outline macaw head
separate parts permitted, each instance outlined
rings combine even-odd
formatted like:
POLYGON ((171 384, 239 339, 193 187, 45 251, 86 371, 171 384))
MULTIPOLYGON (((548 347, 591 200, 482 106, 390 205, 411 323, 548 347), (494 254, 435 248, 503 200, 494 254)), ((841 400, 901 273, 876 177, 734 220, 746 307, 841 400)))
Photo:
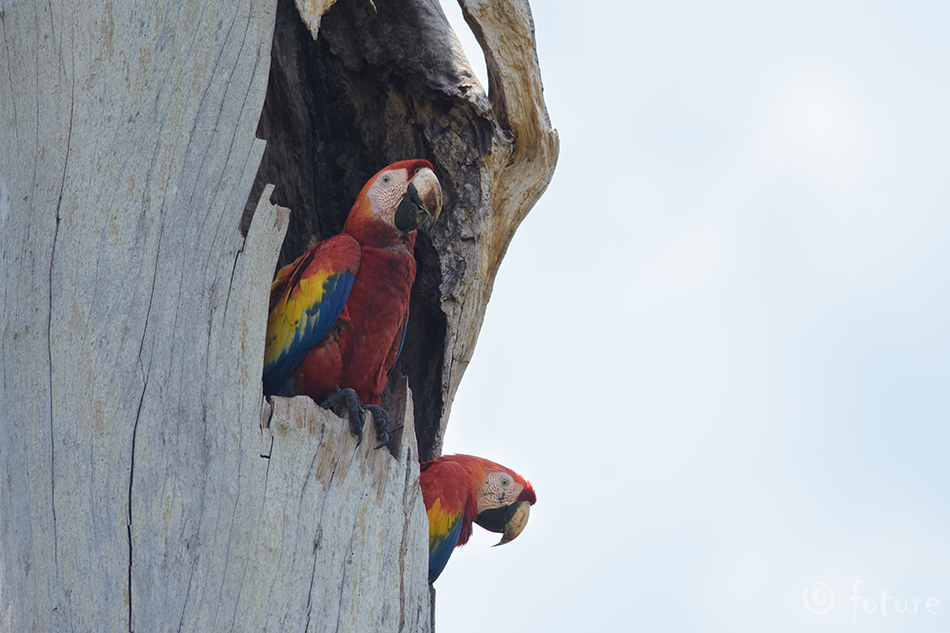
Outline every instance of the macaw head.
POLYGON ((530 483, 515 472, 487 459, 468 455, 453 455, 440 458, 458 462, 465 470, 475 495, 477 513, 474 522, 487 530, 502 534, 502 538, 496 545, 505 544, 515 539, 524 529, 528 521, 530 508, 536 501, 536 494, 530 483))
POLYGON ((381 170, 366 183, 353 206, 343 231, 354 236, 362 243, 391 242, 393 238, 409 234, 428 223, 434 223, 441 211, 442 195, 440 184, 429 161, 419 159, 397 162, 381 170))

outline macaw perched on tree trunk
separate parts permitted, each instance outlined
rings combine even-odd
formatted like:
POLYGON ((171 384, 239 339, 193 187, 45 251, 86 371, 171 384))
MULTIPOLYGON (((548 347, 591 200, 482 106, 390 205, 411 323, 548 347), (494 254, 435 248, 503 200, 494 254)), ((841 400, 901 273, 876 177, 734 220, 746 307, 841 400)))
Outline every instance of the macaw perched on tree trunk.
POLYGON ((434 582, 443 570, 454 548, 464 545, 471 536, 473 522, 490 531, 503 534, 498 546, 512 541, 521 533, 528 521, 530 506, 536 502, 536 494, 530 483, 513 471, 486 459, 468 455, 451 455, 420 463, 420 483, 429 522, 429 583, 434 582))
POLYGON ((321 242, 279 271, 272 285, 265 348, 263 385, 264 395, 308 395, 326 409, 341 402, 346 405, 352 430, 362 441, 363 405, 373 413, 381 448, 387 441, 388 415, 380 405, 389 372, 399 356, 408 319, 410 291, 417 270, 413 254, 417 228, 429 221, 435 222, 441 210, 441 186, 427 160, 408 160, 389 165, 367 181, 351 209, 342 233, 321 242))

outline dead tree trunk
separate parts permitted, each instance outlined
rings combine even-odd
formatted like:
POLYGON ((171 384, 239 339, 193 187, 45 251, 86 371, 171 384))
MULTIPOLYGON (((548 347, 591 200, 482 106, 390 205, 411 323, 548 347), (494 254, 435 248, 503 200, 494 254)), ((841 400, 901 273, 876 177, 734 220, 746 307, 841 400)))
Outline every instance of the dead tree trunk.
MULTIPOLYGON (((500 28, 510 30, 521 54, 517 65, 503 51, 489 57, 493 96, 489 102, 475 85, 440 83, 453 94, 443 100, 411 94, 391 127, 394 138, 418 136, 417 155, 433 155, 451 194, 450 220, 420 249, 426 271, 411 310, 424 315, 399 372, 426 393, 415 397, 424 420, 417 450, 412 423, 386 452, 356 446, 343 421, 301 399, 263 401, 261 379, 268 288, 289 221, 288 250, 333 230, 333 214, 321 215, 315 231, 299 220, 313 211, 303 203, 291 213, 264 201, 239 224, 266 147, 254 134, 268 130, 261 111, 272 67, 270 46, 282 38, 274 0, 156 4, 147 2, 44 4, 15 0, 0 11, 0 352, 0 631, 121 630, 429 630, 425 518, 418 489, 418 455, 437 451, 449 404, 475 340, 498 263, 515 227, 546 186, 556 157, 556 139, 544 116, 526 3, 468 4, 472 24, 496 24, 475 30, 489 49, 500 28), (437 132, 436 125, 451 126, 460 111, 482 135, 477 150, 437 132), (415 124, 428 106, 443 114, 437 123, 415 124), (432 321, 443 325, 437 345, 427 340, 432 321)), ((275 140, 270 145, 297 153, 295 166, 267 172, 261 182, 292 190, 284 175, 351 159, 346 144, 326 140, 312 158, 275 140)), ((346 178, 318 180, 320 195, 352 200, 354 182, 368 174, 346 172, 346 178)), ((394 379, 388 405, 393 416, 413 420, 413 404, 404 381, 394 379)), ((340 0, 324 23, 360 12, 363 0, 340 0)), ((432 17, 443 42, 449 32, 435 5, 405 2, 432 17)), ((355 124, 349 133, 356 153, 378 141, 355 124)), ((379 13, 360 16, 386 31, 391 4, 376 1, 379 13)), ((365 40, 350 41, 342 28, 335 43, 314 44, 367 52, 365 40)), ((337 120, 331 103, 315 102, 308 118, 337 120)), ((432 86, 425 63, 405 84, 432 86)), ((389 73, 371 78, 398 84, 402 66, 392 62, 389 73)), ((405 147, 383 143, 380 158, 405 147)), ((305 13, 314 29, 322 11, 305 13)))

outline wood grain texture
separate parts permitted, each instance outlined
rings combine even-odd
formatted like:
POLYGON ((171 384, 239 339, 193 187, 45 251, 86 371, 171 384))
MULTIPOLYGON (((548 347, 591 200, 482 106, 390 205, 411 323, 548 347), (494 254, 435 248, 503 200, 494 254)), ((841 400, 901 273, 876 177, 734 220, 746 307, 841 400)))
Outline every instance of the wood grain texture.
MULTIPOLYGON (((348 422, 317 406, 307 397, 289 398, 274 398, 265 437, 271 439, 264 503, 260 510, 259 531, 263 538, 253 557, 269 561, 242 591, 242 595, 267 597, 241 613, 247 630, 378 631, 430 631, 430 609, 427 576, 428 554, 428 524, 419 484, 418 456, 412 425, 395 434, 387 450, 372 449, 372 416, 367 416, 366 440, 357 447, 357 439, 349 430, 348 422)), ((400 384, 404 409, 393 411, 395 427, 413 416, 405 379, 400 384)))
POLYGON ((182 573, 175 565, 177 536, 172 532, 161 564, 139 531, 158 517, 138 512, 165 487, 176 492, 183 514, 195 515, 202 496, 191 454, 217 450, 206 431, 234 424, 241 411, 230 410, 225 420, 215 415, 218 397, 251 402, 255 416, 260 396, 251 381, 218 394, 219 377, 207 367, 228 362, 240 372, 260 363, 236 347, 223 352, 213 344, 221 333, 239 330, 237 302, 228 302, 245 240, 237 230, 235 210, 242 206, 264 147, 253 137, 265 85, 274 8, 265 4, 195 3, 178 5, 8 2, 2 18, 3 88, 0 173, 3 279, 2 367, 4 372, 0 504, 3 519, 0 620, 8 630, 107 630, 133 627, 142 614, 163 613, 155 623, 181 616, 186 594, 167 595, 164 612, 138 583, 141 568, 160 569, 151 576, 173 592, 182 573))

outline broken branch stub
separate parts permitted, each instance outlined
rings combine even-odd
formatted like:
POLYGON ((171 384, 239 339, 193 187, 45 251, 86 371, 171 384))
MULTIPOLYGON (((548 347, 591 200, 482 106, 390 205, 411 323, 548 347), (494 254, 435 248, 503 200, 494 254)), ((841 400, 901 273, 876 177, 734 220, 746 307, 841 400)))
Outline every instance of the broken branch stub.
MULTIPOLYGON (((374 450, 372 441, 358 442, 349 429, 349 422, 321 408, 305 397, 289 398, 274 397, 262 418, 263 455, 270 461, 257 531, 264 537, 252 558, 271 561, 252 578, 245 578, 247 603, 238 605, 244 630, 265 630, 270 623, 281 622, 280 630, 353 631, 430 631, 430 599, 426 579, 428 560, 427 541, 428 522, 418 482, 419 464, 412 425, 394 435, 387 449, 374 450), (270 596, 266 601, 250 600, 250 596, 270 596)), ((390 412, 396 426, 412 416, 412 401, 404 379, 396 388, 402 394, 404 409, 390 412)), ((374 436, 372 416, 367 414, 366 437, 374 436)))

